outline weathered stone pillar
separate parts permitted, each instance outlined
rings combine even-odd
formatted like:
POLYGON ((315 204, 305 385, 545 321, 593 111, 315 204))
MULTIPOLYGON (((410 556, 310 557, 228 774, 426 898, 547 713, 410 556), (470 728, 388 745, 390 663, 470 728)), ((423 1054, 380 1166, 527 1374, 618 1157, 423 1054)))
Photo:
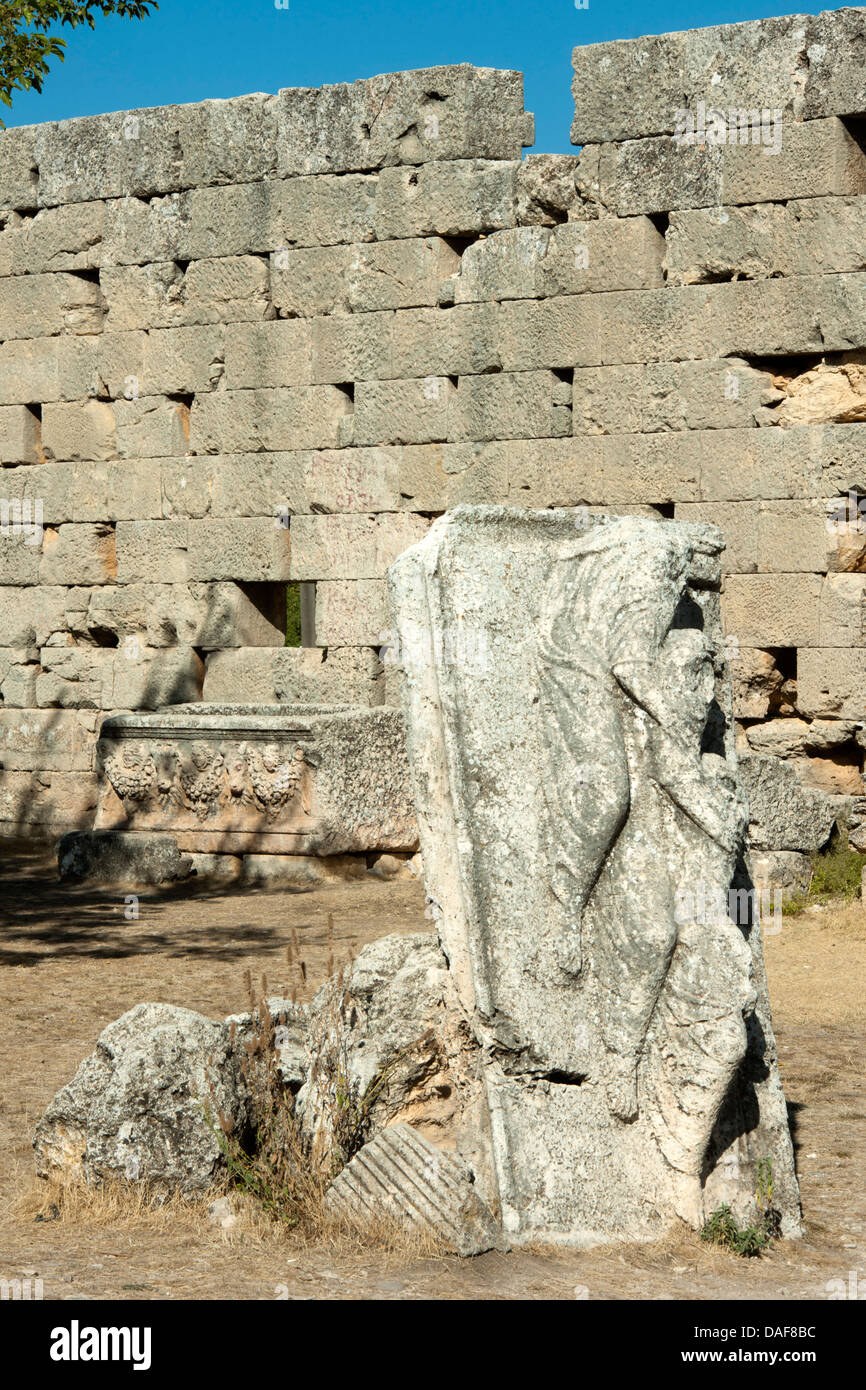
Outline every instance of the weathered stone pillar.
POLYGON ((719 606, 721 533, 711 526, 590 515, 580 509, 539 511, 458 506, 390 568, 389 588, 404 674, 404 701, 426 884, 462 1007, 482 1051, 487 1117, 461 1143, 475 1170, 477 1188, 514 1242, 544 1237, 575 1244, 658 1235, 680 1218, 695 1227, 724 1202, 742 1219, 755 1216, 758 1173, 772 1163, 773 1198, 787 1234, 799 1231, 799 1200, 772 1030, 755 902, 742 857, 748 809, 738 780, 719 606))

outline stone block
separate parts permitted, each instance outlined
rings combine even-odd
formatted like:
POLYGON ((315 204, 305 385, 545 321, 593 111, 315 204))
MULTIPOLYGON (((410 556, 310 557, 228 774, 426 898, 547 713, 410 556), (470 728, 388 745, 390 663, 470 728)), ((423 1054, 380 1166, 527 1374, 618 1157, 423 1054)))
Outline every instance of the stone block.
POLYGON ((793 199, 785 203, 762 203, 755 206, 714 208, 672 212, 666 234, 667 282, 672 285, 706 282, 735 276, 748 279, 821 273, 855 272, 863 268, 862 244, 866 219, 866 196, 793 199))
POLYGON ((521 147, 533 140, 532 117, 523 112, 522 74, 461 64, 377 76, 349 84, 328 85, 318 89, 284 89, 277 97, 278 176, 365 171, 400 164, 425 166, 431 161, 448 161, 470 157, 519 160, 521 147))
POLYGON ((292 522, 292 578, 297 580, 360 579, 382 579, 387 568, 400 553, 422 537, 428 527, 425 519, 408 513, 368 515, 298 516, 292 522))
POLYGON ((734 358, 705 361, 639 364, 577 369, 574 374, 574 434, 648 433, 681 430, 751 428, 764 403, 764 394, 773 387, 771 375, 734 358))
POLYGON ((0 406, 0 464, 35 464, 43 461, 39 416, 25 405, 0 406))
POLYGON ((77 826, 88 826, 91 822, 97 801, 98 787, 96 774, 40 772, 7 772, 0 775, 0 821, 6 833, 38 837, 56 834, 77 826))
POLYGON ((316 608, 315 629, 317 646, 329 648, 346 646, 353 647, 382 645, 386 640, 385 633, 389 623, 384 580, 320 581, 316 586, 316 608))
POLYGON ((11 339, 0 344, 0 404, 22 403, 26 404, 78 399, 89 394, 95 381, 96 345, 100 340, 91 336, 61 335, 30 340, 11 339))
POLYGON ((674 135, 627 141, 614 148, 601 181, 601 200, 621 217, 692 208, 710 208, 812 197, 856 195, 866 192, 866 156, 858 142, 837 117, 803 123, 771 123, 768 111, 765 143, 682 144, 674 135))
POLYGON ((114 406, 109 402, 91 399, 82 402, 45 404, 42 413, 42 444, 46 460, 73 461, 100 461, 118 457, 117 430, 114 406))
MULTIPOLYGON (((309 385, 312 378, 311 325, 302 318, 250 324, 233 324, 227 329, 225 347, 225 381, 227 390, 309 385)), ((339 380, 355 380, 354 376, 350 375, 339 380)))
POLYGON ((361 446, 383 444, 423 443, 447 440, 450 436, 454 408, 456 404, 457 388, 449 377, 428 376, 421 379, 358 382, 355 389, 354 443, 361 446))
MULTIPOLYGON (((65 631, 65 616, 66 588, 38 584, 38 564, 39 550, 36 549, 37 567, 28 583, 35 587, 15 587, 11 585, 0 587, 0 629, 5 647, 38 647, 48 644, 52 637, 65 631)), ((4 547, 0 547, 0 568, 4 552, 4 547)))
POLYGON ((347 299, 348 307, 354 312, 365 312, 437 305, 441 282, 457 274, 461 261, 460 255, 450 244, 437 236, 399 241, 381 241, 353 246, 346 271, 347 299))
POLYGON ((92 334, 101 331, 103 311, 100 286, 85 278, 68 272, 55 274, 14 276, 0 280, 0 321, 4 326, 4 338, 7 343, 16 339, 27 339, 64 334, 92 334))
POLYGON ((578 145, 675 131, 682 107, 694 112, 698 101, 727 110, 734 108, 778 108, 784 120, 862 113, 866 104, 861 58, 864 27, 858 8, 807 15, 791 15, 578 47, 573 51, 575 114, 571 140, 578 145))
POLYGON ((40 669, 38 662, 39 655, 37 647, 23 647, 19 648, 1 647, 0 652, 0 702, 4 710, 8 710, 32 707, 36 702, 36 678, 40 669))
POLYGON ((819 626, 819 609, 822 580, 820 576, 811 574, 785 575, 728 575, 724 585, 723 606, 726 633, 745 647, 808 647, 817 645, 819 626))
POLYGON ((370 706, 382 704, 381 668, 375 650, 360 648, 337 648, 328 653, 321 649, 297 647, 269 651, 263 648, 213 652, 207 655, 203 699, 210 703, 247 703, 354 704, 370 706))
POLYGON ((188 523, 184 520, 162 521, 121 521, 116 527, 117 567, 117 584, 164 583, 186 583, 188 576, 187 566, 188 548, 188 523))
POLYGON ((550 438, 572 434, 571 385, 560 381, 553 372, 522 372, 460 377, 456 392, 449 402, 448 440, 458 441, 506 439, 550 438))
POLYGON ((349 244, 373 240, 375 233, 377 178, 373 174, 345 174, 338 177, 320 174, 314 177, 295 177, 275 185, 279 195, 279 234, 285 247, 317 247, 343 243, 349 244))
POLYGON ((397 317, 392 311, 359 315, 333 315, 314 319, 310 324, 312 355, 312 379, 314 383, 346 383, 368 379, 379 380, 397 375, 392 366, 391 334, 397 317))
POLYGON ((264 517, 192 520, 189 524, 188 535, 187 570, 190 580, 229 580, 258 582, 287 581, 290 575, 290 532, 272 515, 264 517))
POLYGON ((98 269, 101 263, 103 210, 102 202, 91 202, 44 210, 23 217, 0 234, 0 264, 7 258, 5 274, 28 275, 98 269))
POLYGON ((312 318, 318 315, 343 314, 349 311, 348 276, 353 254, 349 246, 327 246, 298 249, 284 248, 272 255, 270 266, 271 289, 273 304, 280 316, 288 318, 300 317, 312 318))
POLYGON ((351 397, 334 386, 323 385, 269 390, 230 391, 216 392, 196 397, 190 413, 190 450, 195 453, 236 453, 336 447, 339 442, 339 425, 343 417, 351 411, 351 397))
POLYGON ((797 675, 797 707, 805 717, 848 719, 862 721, 866 716, 866 652, 862 649, 818 648, 798 652, 797 675))
POLYGON ((791 765, 777 759, 754 754, 740 758, 741 773, 748 797, 749 809, 749 841, 753 850, 779 850, 813 853, 824 847, 836 821, 836 811, 831 801, 820 792, 802 787, 791 765))
POLYGON ((665 248, 664 237, 647 217, 622 219, 610 218, 592 222, 562 224, 551 229, 537 226, 519 227, 496 232, 470 245, 464 253, 455 286, 456 302, 529 298, 628 289, 656 288, 663 284, 662 263, 665 248))
POLYGON ((836 573, 827 575, 822 586, 820 603, 818 645, 822 648, 853 648, 866 646, 866 575, 859 573, 836 573))
POLYGON ((703 522, 718 526, 725 538, 725 548, 721 558, 723 574, 746 574, 755 572, 758 568, 758 528, 759 508, 755 502, 744 502, 714 503, 700 502, 696 503, 678 502, 675 509, 675 519, 690 522, 703 522))
POLYGON ((519 165, 513 162, 488 162, 476 159, 411 166, 385 168, 380 175, 377 198, 376 235, 379 240, 436 235, 456 237, 490 232, 514 225, 516 218, 517 172, 519 165))
POLYGON ((117 575, 117 564, 114 528, 104 524, 83 524, 64 524, 57 528, 46 528, 43 540, 39 577, 39 582, 46 585, 107 584, 115 582, 117 575))
POLYGON ((94 713, 7 709, 0 709, 0 762, 5 771, 93 772, 94 754, 98 716, 94 713))

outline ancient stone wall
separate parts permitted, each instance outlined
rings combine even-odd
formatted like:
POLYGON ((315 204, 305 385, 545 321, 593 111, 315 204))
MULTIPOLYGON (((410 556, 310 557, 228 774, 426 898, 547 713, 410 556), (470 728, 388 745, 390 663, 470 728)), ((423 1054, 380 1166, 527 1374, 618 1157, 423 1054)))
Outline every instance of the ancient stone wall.
POLYGON ((724 610, 743 748, 788 758, 802 780, 840 795, 860 794, 866 659, 866 539, 857 511, 866 471, 866 157, 859 119, 866 114, 866 11, 846 10, 576 49, 574 156, 520 155, 533 138, 519 74, 457 65, 352 83, 11 129, 0 136, 0 816, 3 829, 57 830, 91 824, 96 797, 95 739, 103 713, 192 701, 396 704, 397 693, 382 657, 386 567, 443 511, 461 501, 600 509, 717 522, 726 534, 724 610), (284 646, 285 588, 315 584, 315 629, 304 648, 284 646))

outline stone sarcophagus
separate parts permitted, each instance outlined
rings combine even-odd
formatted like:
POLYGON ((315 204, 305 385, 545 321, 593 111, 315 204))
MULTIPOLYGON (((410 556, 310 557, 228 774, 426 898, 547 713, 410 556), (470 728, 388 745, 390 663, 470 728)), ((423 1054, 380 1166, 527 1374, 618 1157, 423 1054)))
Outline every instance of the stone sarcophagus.
POLYGON ((325 855, 382 850, 412 851, 418 846, 402 715, 395 709, 297 705, 203 705, 172 706, 155 714, 116 714, 103 722, 97 747, 100 793, 95 830, 169 831, 183 851, 325 855))
POLYGON ((769 1191, 785 1233, 799 1231, 799 1201, 765 983, 760 931, 743 855, 748 814, 737 772, 730 693, 720 617, 720 532, 712 526, 558 512, 458 506, 391 567, 388 586, 403 659, 404 701, 426 884, 465 1021, 480 1052, 485 1105, 467 1114, 458 1146, 474 1171, 477 1188, 514 1243, 543 1237, 575 1244, 659 1235, 678 1217, 697 1227, 722 1204, 751 1219, 769 1191))

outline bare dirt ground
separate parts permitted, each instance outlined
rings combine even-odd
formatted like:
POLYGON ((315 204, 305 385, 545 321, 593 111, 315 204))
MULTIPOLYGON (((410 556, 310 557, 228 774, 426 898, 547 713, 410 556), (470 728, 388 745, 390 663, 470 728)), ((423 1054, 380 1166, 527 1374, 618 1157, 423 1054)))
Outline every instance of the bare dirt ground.
POLYGON ((623 1246, 585 1252, 530 1250, 465 1260, 310 1246, 277 1229, 263 1236, 224 1233, 197 1213, 174 1212, 139 1224, 109 1217, 36 1221, 30 1140, 34 1123, 54 1092, 70 1078, 104 1026, 136 1003, 149 1000, 178 1004, 218 1018, 246 1007, 243 972, 266 973, 273 994, 289 985, 285 951, 293 928, 301 940, 312 988, 325 977, 329 913, 339 953, 393 932, 428 930, 422 888, 414 882, 363 882, 292 893, 206 891, 141 895, 138 920, 126 920, 123 895, 60 886, 50 856, 2 847, 0 879, 0 1278, 40 1277, 46 1299, 666 1299, 827 1299, 831 1292, 866 1296, 866 1077, 863 1063, 866 1032, 866 911, 860 904, 783 919, 782 930, 766 940, 767 964, 786 1092, 791 1113, 807 1234, 802 1241, 778 1243, 764 1258, 747 1260, 708 1248, 691 1232, 658 1247, 623 1246))

